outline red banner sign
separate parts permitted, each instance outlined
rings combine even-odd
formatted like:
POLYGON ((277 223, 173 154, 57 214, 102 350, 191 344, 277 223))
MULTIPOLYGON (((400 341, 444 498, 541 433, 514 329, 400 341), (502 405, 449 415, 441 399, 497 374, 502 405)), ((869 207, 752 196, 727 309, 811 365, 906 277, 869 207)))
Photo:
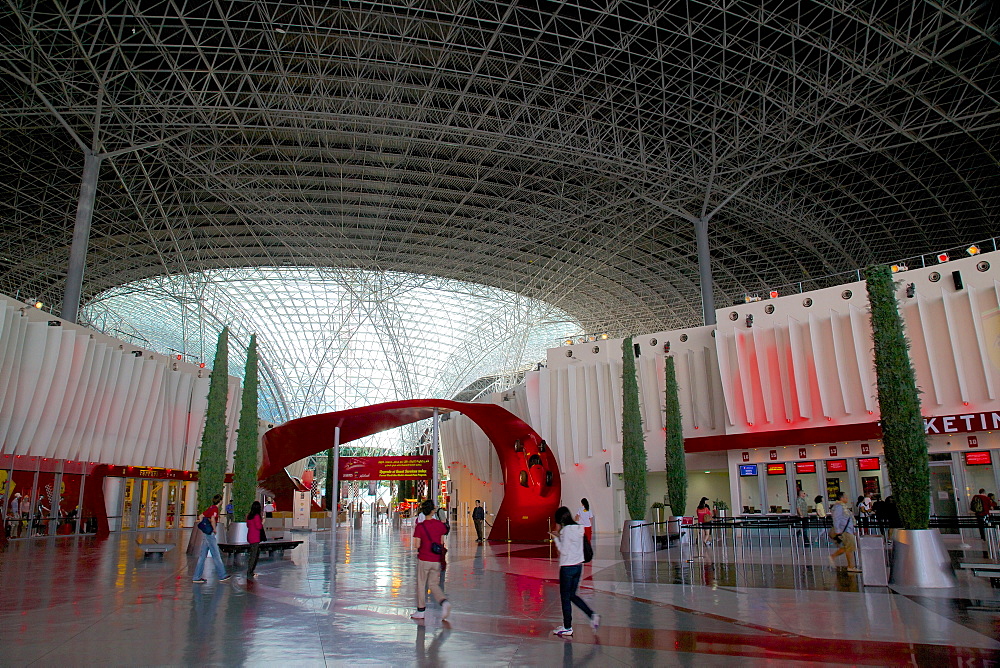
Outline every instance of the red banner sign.
POLYGON ((785 463, 780 463, 778 464, 767 464, 767 475, 782 475, 786 473, 785 463))
POLYGON ((816 473, 816 462, 795 462, 795 469, 797 474, 803 474, 816 473))
POLYGON ((841 459, 839 460, 830 460, 826 461, 826 470, 829 472, 847 472, 847 459, 841 459))
POLYGON ((964 452, 965 461, 966 465, 988 465, 992 463, 990 451, 986 450, 987 451, 968 452, 964 452))
POLYGON ((878 457, 873 457, 871 458, 859 458, 857 461, 859 470, 865 471, 872 470, 880 470, 880 462, 878 457))
POLYGON ((341 457, 339 461, 339 480, 397 480, 430 479, 432 475, 432 456, 380 456, 378 457, 341 457))

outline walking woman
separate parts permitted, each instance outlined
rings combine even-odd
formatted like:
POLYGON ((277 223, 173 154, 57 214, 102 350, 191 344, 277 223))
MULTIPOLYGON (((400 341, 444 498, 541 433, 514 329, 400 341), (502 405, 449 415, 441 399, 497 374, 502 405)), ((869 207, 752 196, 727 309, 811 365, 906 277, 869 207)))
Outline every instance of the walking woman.
POLYGON ((579 508, 574 520, 584 528, 584 535, 588 541, 592 541, 592 527, 594 515, 590 510, 589 502, 587 498, 581 498, 581 507, 579 508))
POLYGON ((261 515, 262 511, 262 507, 259 501, 254 501, 251 506, 250 511, 246 518, 247 528, 247 541, 250 546, 246 576, 248 580, 252 579, 256 577, 255 570, 259 557, 261 538, 261 534, 263 530, 263 523, 261 515))
MULTIPOLYGON (((714 513, 708 502, 710 500, 706 497, 702 497, 696 511, 699 525, 704 525, 714 520, 714 513)), ((706 546, 711 546, 711 530, 701 527, 700 532, 701 543, 706 546)))
POLYGON ((202 516, 210 521, 212 533, 203 535, 192 583, 201 584, 206 582, 203 573, 206 559, 210 553, 215 566, 215 573, 221 583, 227 581, 231 576, 227 573, 219 550, 217 538, 217 528, 219 516, 218 504, 222 501, 222 494, 216 494, 213 498, 211 505, 203 511, 202 516))
POLYGON ((583 543, 584 529, 574 521, 568 508, 564 506, 557 509, 554 518, 559 528, 557 532, 550 532, 559 553, 560 577, 560 594, 563 618, 563 624, 554 630, 553 634, 564 637, 571 637, 573 633, 571 604, 576 604, 590 619, 591 626, 596 633, 600 623, 600 617, 576 594, 581 577, 584 558, 583 543))

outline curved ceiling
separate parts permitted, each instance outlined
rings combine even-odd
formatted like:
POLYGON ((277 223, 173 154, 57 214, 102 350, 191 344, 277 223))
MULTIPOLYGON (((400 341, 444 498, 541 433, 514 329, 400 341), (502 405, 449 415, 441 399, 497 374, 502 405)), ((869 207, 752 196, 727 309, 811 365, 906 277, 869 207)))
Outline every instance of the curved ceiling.
POLYGON ((587 330, 626 334, 701 323, 694 219, 708 218, 716 300, 724 303, 746 292, 800 281, 811 287, 830 274, 992 237, 1000 200, 1000 50, 996 2, 689 1, 596 3, 453 1, 313 3, 212 1, 204 2, 89 3, 73 9, 58 3, 13 3, 0 13, 0 215, 0 291, 59 303, 86 147, 107 155, 102 164, 84 290, 85 298, 130 281, 226 267, 291 265, 407 272, 482 283, 545 301, 574 315, 587 330))

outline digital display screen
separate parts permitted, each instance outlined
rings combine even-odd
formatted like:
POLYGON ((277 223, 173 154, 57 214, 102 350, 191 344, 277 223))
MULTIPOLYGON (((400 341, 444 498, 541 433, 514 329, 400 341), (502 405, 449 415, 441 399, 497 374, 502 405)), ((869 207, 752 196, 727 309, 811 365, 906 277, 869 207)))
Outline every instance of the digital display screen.
POLYGON ((988 465, 992 463, 990 451, 978 451, 976 452, 965 452, 963 453, 966 465, 988 465))
POLYGON ((774 464, 767 464, 767 475, 780 475, 786 473, 786 467, 784 463, 778 463, 774 464))
POLYGON ((826 470, 829 472, 847 472, 847 463, 846 459, 838 459, 836 460, 830 460, 826 461, 826 470))
POLYGON ((870 457, 868 458, 860 458, 857 460, 858 464, 858 469, 862 471, 875 470, 880 470, 880 462, 878 457, 870 457))
POLYGON ((795 470, 796 474, 809 474, 816 473, 816 462, 795 462, 795 470))
POLYGON ((754 476, 758 475, 757 464, 745 464, 739 466, 739 476, 754 476))

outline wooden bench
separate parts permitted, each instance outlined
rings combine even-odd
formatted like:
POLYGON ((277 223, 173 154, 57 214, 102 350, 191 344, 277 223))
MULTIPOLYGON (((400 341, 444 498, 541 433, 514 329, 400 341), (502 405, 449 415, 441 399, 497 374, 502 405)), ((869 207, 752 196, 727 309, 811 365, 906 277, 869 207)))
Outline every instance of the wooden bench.
MULTIPOLYGON (((291 550, 304 542, 300 540, 286 540, 278 538, 260 542, 260 552, 266 552, 273 557, 273 552, 279 552, 279 558, 282 558, 285 550, 291 550)), ((234 555, 248 553, 250 549, 250 543, 219 543, 219 548, 222 553, 234 555)))
POLYGON ((149 542, 136 538, 136 545, 142 550, 144 559, 148 557, 151 554, 159 554, 162 561, 164 553, 171 551, 176 545, 172 543, 160 543, 151 538, 149 542))

